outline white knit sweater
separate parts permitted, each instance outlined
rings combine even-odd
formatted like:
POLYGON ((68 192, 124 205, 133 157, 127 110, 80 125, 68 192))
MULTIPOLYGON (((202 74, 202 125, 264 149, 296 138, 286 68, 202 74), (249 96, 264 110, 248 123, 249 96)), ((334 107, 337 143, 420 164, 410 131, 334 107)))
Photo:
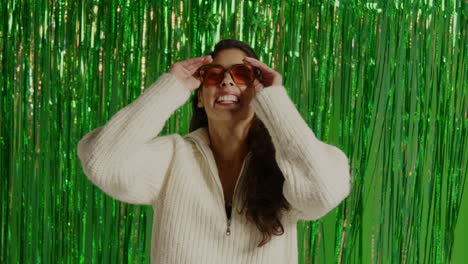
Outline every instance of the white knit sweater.
MULTIPOLYGON (((91 181, 111 197, 128 203, 152 205, 154 211, 151 258, 152 263, 174 264, 191 263, 216 264, 263 263, 267 264, 280 263, 298 263, 296 224, 299 219, 317 220, 339 204, 350 192, 349 164, 346 155, 337 148, 319 141, 298 112, 283 86, 270 86, 257 93, 252 102, 255 111, 270 133, 276 152, 276 160, 285 178, 283 194, 292 207, 290 213, 284 214, 281 220, 284 227, 284 235, 272 236, 272 240, 262 247, 256 247, 261 240, 261 232, 234 209, 229 222, 226 213, 222 188, 206 128, 201 128, 184 136, 177 134, 158 136, 168 118, 191 97, 191 91, 171 74, 166 73, 140 95, 136 100, 119 111, 104 125, 85 135, 78 144, 78 153, 84 172, 91 181)), ((239 205, 239 191, 234 190, 233 208, 239 205)), ((244 161, 241 177, 250 159, 250 152, 244 161)))

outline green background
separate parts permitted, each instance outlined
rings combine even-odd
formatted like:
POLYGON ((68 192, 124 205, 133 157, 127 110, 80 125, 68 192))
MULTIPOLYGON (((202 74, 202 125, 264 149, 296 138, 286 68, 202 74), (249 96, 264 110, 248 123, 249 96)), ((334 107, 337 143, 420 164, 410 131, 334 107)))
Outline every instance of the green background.
MULTIPOLYGON (((0 198, 1 204, 0 263, 149 263, 153 211, 150 207, 124 204, 113 200, 90 183, 82 172, 76 149, 78 141, 88 132, 106 123, 114 113, 134 100, 174 62, 206 54, 219 39, 236 38, 250 43, 263 61, 281 73, 288 92, 304 119, 320 139, 341 148, 350 157, 353 180, 352 193, 339 207, 317 222, 298 222, 299 263, 463 263, 468 257, 468 197, 464 193, 468 168, 467 5, 465 1, 284 1, 219 0, 193 1, 80 1, 2 0, 0 7, 0 198)), ((161 133, 187 133, 192 108, 188 102, 174 113, 161 133)))

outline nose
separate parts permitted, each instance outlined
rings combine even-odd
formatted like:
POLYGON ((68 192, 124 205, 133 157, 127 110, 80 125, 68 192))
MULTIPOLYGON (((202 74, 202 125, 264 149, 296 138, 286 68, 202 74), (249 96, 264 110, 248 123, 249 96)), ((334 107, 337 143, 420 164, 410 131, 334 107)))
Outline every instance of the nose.
POLYGON ((220 85, 223 87, 230 86, 234 86, 234 82, 231 77, 231 75, 227 72, 226 71, 223 79, 220 85))

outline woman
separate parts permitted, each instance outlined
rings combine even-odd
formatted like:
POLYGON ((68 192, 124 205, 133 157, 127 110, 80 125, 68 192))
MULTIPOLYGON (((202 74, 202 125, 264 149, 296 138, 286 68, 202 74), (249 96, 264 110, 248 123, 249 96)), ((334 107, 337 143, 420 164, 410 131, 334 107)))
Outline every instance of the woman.
POLYGON ((96 129, 84 136, 78 144, 78 153, 84 172, 91 181, 112 197, 128 203, 152 205, 155 210, 153 228, 151 260, 156 263, 298 263, 296 225, 299 219, 314 220, 324 215, 339 204, 350 192, 350 180, 348 160, 344 153, 337 148, 319 141, 302 118, 283 87, 281 75, 257 59, 255 52, 245 43, 235 40, 222 40, 209 56, 191 59, 176 63, 132 103, 115 114, 105 126, 96 129), (194 112, 191 124, 191 132, 185 136, 175 134, 159 136, 166 120, 189 99, 192 91, 194 112))

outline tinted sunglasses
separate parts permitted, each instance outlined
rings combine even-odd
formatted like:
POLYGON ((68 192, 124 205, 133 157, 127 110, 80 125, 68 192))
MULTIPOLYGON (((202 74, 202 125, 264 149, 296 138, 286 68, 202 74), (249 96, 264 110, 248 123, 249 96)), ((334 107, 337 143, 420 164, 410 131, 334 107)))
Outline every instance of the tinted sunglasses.
POLYGON ((206 64, 199 68, 196 73, 196 77, 201 77, 203 83, 211 85, 215 85, 221 83, 224 78, 226 72, 229 72, 233 81, 238 84, 251 84, 256 78, 261 79, 261 72, 258 68, 249 66, 244 64, 236 64, 232 65, 229 69, 226 69, 220 65, 214 64, 206 64))

